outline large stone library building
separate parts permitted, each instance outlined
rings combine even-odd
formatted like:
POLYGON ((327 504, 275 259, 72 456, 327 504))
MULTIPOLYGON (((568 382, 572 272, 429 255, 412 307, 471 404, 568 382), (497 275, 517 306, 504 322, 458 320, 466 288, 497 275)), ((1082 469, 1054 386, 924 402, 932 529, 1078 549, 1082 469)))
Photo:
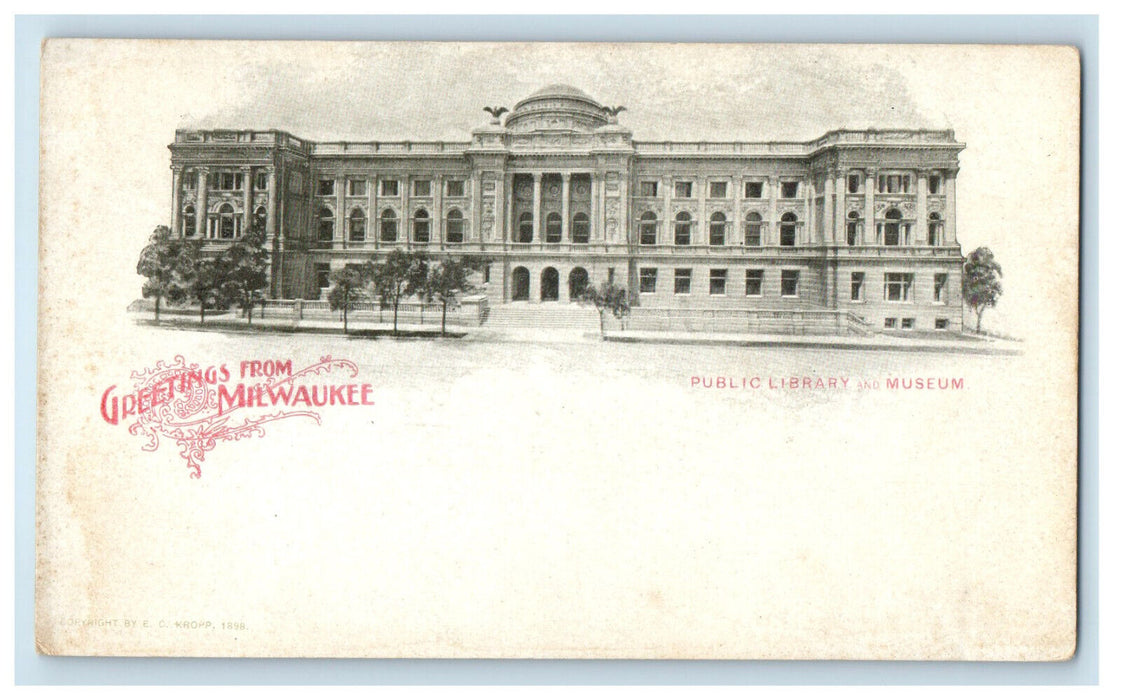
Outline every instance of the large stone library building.
POLYGON ((276 130, 178 130, 170 147, 173 176, 172 229, 183 237, 201 239, 213 250, 238 237, 255 221, 265 229, 272 262, 269 293, 272 298, 322 298, 331 269, 381 256, 396 248, 427 250, 433 256, 479 255, 490 261, 480 282, 491 303, 572 304, 584 287, 610 280, 632 291, 638 307, 682 312, 724 310, 830 311, 855 315, 877 330, 961 330, 961 253, 955 225, 955 185, 961 144, 950 130, 837 130, 808 142, 740 141, 636 141, 618 119, 620 108, 604 107, 577 88, 552 84, 519 101, 511 111, 491 107, 491 123, 473 131, 469 141, 313 142, 276 130))

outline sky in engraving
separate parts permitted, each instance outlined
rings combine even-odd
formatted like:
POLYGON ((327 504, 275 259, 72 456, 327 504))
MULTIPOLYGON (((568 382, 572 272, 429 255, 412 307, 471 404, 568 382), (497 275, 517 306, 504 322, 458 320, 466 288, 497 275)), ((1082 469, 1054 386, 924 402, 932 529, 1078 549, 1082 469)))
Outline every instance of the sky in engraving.
POLYGON ((292 61, 258 52, 232 70, 231 81, 242 87, 231 100, 210 101, 205 108, 185 115, 182 126, 205 128, 281 128, 314 140, 468 140, 471 129, 487 122, 484 106, 510 107, 545 84, 564 83, 579 88, 604 105, 627 107, 620 120, 639 140, 809 140, 835 128, 947 127, 948 116, 926 107, 914 96, 905 72, 909 65, 896 56, 872 63, 868 52, 809 46, 796 47, 685 45, 524 45, 337 45, 321 53, 314 63, 292 61))
MULTIPOLYGON (((469 140, 471 130, 488 122, 483 106, 509 107, 546 84, 566 82, 606 105, 627 107, 618 120, 640 140, 813 140, 832 128, 950 127, 965 145, 958 182, 958 234, 964 250, 990 245, 1005 266, 1007 294, 991 317, 996 325, 1007 310, 1030 325, 1033 297, 1050 293, 1036 271, 1040 257, 1073 254, 1048 245, 1049 222, 1077 220, 1077 161, 1065 156, 1077 147, 1077 70, 1055 70, 1056 50, 1011 47, 567 44, 416 44, 101 41, 94 55, 82 43, 57 47, 69 100, 50 125, 66 137, 56 141, 57 156, 73 164, 72 191, 98 193, 97 213, 112 230, 146 231, 169 218, 171 177, 167 147, 177 128, 280 128, 312 140, 469 140)), ((120 283, 125 305, 136 294, 134 269, 122 265, 120 283)))

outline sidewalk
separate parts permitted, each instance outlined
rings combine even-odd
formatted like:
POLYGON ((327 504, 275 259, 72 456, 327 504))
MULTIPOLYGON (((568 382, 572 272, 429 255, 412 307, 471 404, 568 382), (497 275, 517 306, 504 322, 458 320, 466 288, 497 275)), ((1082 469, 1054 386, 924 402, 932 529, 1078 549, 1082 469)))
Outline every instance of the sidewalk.
POLYGON ((742 347, 779 347, 872 350, 939 352, 1002 355, 1022 355, 1022 345, 1015 341, 1001 340, 954 334, 943 339, 923 336, 913 338, 884 335, 865 336, 746 334, 703 332, 609 331, 605 334, 610 342, 652 343, 694 345, 724 345, 742 347))

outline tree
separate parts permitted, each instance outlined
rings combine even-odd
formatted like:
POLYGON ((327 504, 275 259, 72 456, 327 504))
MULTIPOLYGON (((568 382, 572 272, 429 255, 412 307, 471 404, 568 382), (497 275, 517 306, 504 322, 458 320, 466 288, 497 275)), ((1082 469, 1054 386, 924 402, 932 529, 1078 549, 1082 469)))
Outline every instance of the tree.
POLYGON ((265 235, 259 228, 254 227, 247 235, 230 245, 218 258, 219 274, 223 297, 231 300, 246 313, 249 325, 252 323, 252 307, 265 298, 264 291, 268 283, 269 254, 265 246, 265 235))
POLYGON ((136 270, 138 274, 146 278, 142 290, 143 298, 155 298, 155 320, 159 321, 160 305, 163 299, 172 300, 186 296, 190 266, 189 252, 183 241, 174 237, 167 226, 158 226, 151 235, 148 243, 141 251, 136 270))
POLYGON ((437 300, 442 306, 441 323, 441 335, 446 335, 446 316, 449 305, 457 306, 459 294, 472 291, 473 287, 468 280, 468 274, 472 269, 461 260, 449 257, 429 272, 423 292, 426 301, 437 300))
POLYGON ((385 261, 372 266, 372 282, 377 294, 383 303, 391 303, 393 310, 393 335, 398 336, 398 308, 401 299, 421 292, 424 288, 427 278, 428 264, 426 254, 420 251, 407 252, 400 249, 395 249, 389 253, 385 261))
POLYGON ((593 304, 599 313, 601 336, 606 337, 605 328, 605 319, 608 311, 619 320, 621 328, 625 329, 625 320, 630 312, 630 302, 629 295, 625 287, 617 286, 612 282, 608 281, 603 283, 597 288, 590 285, 585 289, 580 298, 580 302, 593 304))
POLYGON ((995 306, 1003 290, 1001 282, 1002 270, 990 249, 986 247, 979 247, 968 255, 964 264, 962 280, 962 297, 977 316, 976 332, 980 334, 982 316, 986 308, 995 306))
POLYGON ((354 309, 355 305, 368 297, 367 288, 370 275, 370 268, 369 263, 363 264, 349 263, 344 268, 331 272, 330 277, 332 285, 328 295, 328 301, 331 311, 343 310, 344 334, 348 333, 348 312, 354 309))
POLYGON ((201 241, 191 241, 185 244, 187 251, 188 269, 187 274, 189 297, 200 304, 200 324, 205 322, 205 310, 207 305, 220 306, 224 305, 227 300, 223 292, 223 267, 218 260, 204 253, 201 241))

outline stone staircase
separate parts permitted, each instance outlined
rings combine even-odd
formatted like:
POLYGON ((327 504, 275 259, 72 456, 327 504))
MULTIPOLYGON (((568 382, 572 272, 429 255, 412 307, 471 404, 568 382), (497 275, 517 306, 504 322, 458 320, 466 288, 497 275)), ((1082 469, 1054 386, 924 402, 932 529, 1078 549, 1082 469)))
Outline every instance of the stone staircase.
POLYGON ((543 303, 511 302, 491 306, 484 326, 488 328, 545 328, 578 330, 598 333, 599 328, 598 314, 593 306, 582 306, 572 303, 548 302, 543 303))

